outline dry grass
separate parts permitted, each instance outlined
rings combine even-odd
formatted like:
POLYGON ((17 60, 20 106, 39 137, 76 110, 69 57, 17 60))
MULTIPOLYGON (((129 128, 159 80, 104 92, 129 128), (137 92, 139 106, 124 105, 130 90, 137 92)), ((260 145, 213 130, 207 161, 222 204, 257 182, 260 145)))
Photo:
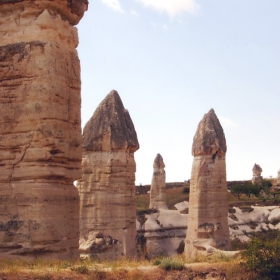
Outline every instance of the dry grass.
POLYGON ((220 256, 205 257, 201 256, 193 260, 186 262, 183 255, 174 257, 164 257, 151 260, 122 259, 113 261, 83 260, 74 262, 64 261, 29 260, 8 260, 4 259, 0 260, 0 279, 8 279, 12 280, 23 279, 51 280, 82 279, 114 280, 123 279, 140 280, 179 279, 177 280, 204 279, 208 275, 215 278, 208 279, 224 279, 226 274, 226 279, 251 279, 240 277, 245 275, 244 271, 240 274, 239 260, 227 258, 220 256), (152 265, 159 259, 164 263, 171 264, 172 269, 168 270, 164 266, 161 270, 160 266, 152 265), (184 267, 180 265, 185 263, 184 267))

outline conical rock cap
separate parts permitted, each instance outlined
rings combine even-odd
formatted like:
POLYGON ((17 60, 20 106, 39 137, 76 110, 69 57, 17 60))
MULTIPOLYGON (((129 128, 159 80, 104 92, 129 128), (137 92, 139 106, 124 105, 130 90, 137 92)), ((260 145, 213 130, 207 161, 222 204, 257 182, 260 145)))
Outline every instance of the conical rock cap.
POLYGON ((225 135, 222 127, 213 109, 211 109, 208 113, 204 115, 203 119, 199 123, 196 133, 193 139, 192 152, 192 156, 203 155, 213 155, 217 153, 220 154, 225 154, 227 149, 225 135))
POLYGON ((128 111, 124 107, 120 97, 117 91, 112 90, 99 105, 91 118, 87 123, 83 131, 83 149, 87 151, 108 151, 129 150, 133 152, 139 149, 139 145, 136 132, 128 111))

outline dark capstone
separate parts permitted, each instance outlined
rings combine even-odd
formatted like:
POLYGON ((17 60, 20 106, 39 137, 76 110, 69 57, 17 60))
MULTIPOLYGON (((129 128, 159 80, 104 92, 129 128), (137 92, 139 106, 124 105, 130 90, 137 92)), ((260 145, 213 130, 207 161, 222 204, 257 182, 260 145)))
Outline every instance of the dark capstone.
POLYGON ((84 9, 83 5, 84 3, 87 7, 89 3, 88 0, 66 0, 68 1, 68 5, 70 8, 72 13, 78 15, 80 17, 82 17, 84 13, 84 9))
POLYGON ((222 127, 213 109, 211 109, 208 113, 204 115, 203 119, 200 122, 193 140, 192 151, 192 155, 210 155, 214 156, 213 160, 215 160, 216 155, 225 154, 227 149, 225 135, 222 127))
POLYGON ((97 108, 90 120, 87 123, 83 131, 83 149, 87 151, 104 151, 104 142, 108 141, 110 151, 115 151, 124 149, 128 149, 133 152, 139 149, 139 145, 136 132, 128 111, 124 107, 119 95, 116 90, 112 90, 100 104, 97 108))
POLYGON ((159 167, 164 167, 163 159, 161 155, 159 154, 158 153, 154 161, 154 164, 159 167))
MULTIPOLYGON (((86 11, 89 3, 88 0, 67 0, 68 6, 72 14, 76 15, 80 18, 82 18, 84 13, 84 5, 86 5, 86 11)), ((37 0, 0 0, 0 5, 3 4, 14 4, 24 2, 37 2, 35 1, 37 0)), ((53 2, 53 0, 48 0, 49 2, 53 2)), ((77 22, 76 23, 77 25, 77 22)))

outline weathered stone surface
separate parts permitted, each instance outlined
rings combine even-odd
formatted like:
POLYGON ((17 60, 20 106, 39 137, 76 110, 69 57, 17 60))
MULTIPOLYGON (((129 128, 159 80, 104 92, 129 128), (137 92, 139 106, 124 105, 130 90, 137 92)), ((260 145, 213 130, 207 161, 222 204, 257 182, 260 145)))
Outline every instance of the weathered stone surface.
POLYGON ((276 186, 277 190, 280 186, 280 170, 278 170, 278 174, 276 178, 276 179, 273 184, 275 188, 276 186))
POLYGON ((1 104, 0 137, 0 257, 21 257, 74 258, 78 256, 79 195, 72 182, 81 177, 81 159, 82 153, 81 146, 82 142, 80 124, 80 72, 79 61, 76 50, 78 43, 77 29, 71 25, 78 23, 87 7, 87 3, 83 1, 71 1, 1 0, 0 5, 0 100, 1 104))
POLYGON ((192 153, 194 156, 190 187, 189 203, 188 226, 187 235, 185 245, 186 258, 194 257, 201 250, 206 250, 206 252, 211 252, 216 249, 229 250, 231 246, 227 216, 228 208, 227 194, 226 171, 225 156, 227 147, 223 130, 217 117, 212 108, 203 118, 199 125, 193 140, 192 153))
POLYGON ((139 147, 136 133, 131 119, 127 110, 125 110, 117 91, 111 91, 98 107, 92 117, 85 126, 83 134, 83 177, 78 181, 77 186, 80 196, 80 248, 81 252, 87 255, 93 255, 102 258, 116 258, 122 256, 134 256, 136 248, 135 240, 136 238, 136 231, 135 180, 135 175, 136 167, 134 159, 134 153, 139 147))
POLYGON ((152 180, 150 192, 150 203, 149 208, 160 209, 168 209, 166 205, 166 184, 165 179, 166 179, 164 167, 165 167, 162 156, 159 154, 157 154, 156 158, 155 158, 153 166, 154 170, 152 180))
POLYGON ((254 164, 252 171, 253 171, 253 175, 252 182, 253 184, 257 184, 261 183, 263 179, 261 175, 262 171, 262 167, 261 169, 260 165, 256 164, 254 164))
POLYGON ((145 220, 137 223, 137 232, 138 240, 144 240, 145 244, 140 244, 145 248, 144 252, 148 257, 152 257, 165 255, 170 256, 175 255, 178 253, 182 253, 184 249, 184 242, 186 235, 186 230, 188 221, 186 214, 182 214, 176 210, 171 210, 161 209, 155 213, 145 215, 145 220))

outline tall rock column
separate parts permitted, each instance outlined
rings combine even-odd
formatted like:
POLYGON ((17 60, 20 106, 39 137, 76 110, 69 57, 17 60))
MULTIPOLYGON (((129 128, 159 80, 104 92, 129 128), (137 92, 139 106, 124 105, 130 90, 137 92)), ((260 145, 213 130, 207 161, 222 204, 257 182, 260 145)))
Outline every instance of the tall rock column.
POLYGON ((153 166, 154 170, 152 180, 150 192, 150 203, 149 208, 160 209, 168 209, 166 205, 166 179, 164 167, 165 167, 162 156, 159 154, 157 154, 156 158, 155 158, 153 166))
POLYGON ((82 142, 80 112, 81 101, 80 92, 80 65, 76 49, 78 42, 77 29, 73 26, 78 23, 87 8, 87 0, 1 0, 0 5, 0 99, 1 103, 0 118, 0 257, 21 257, 74 258, 78 256, 79 216, 78 217, 79 199, 77 190, 72 182, 81 177, 82 142))
POLYGON ((194 156, 192 170, 190 186, 189 207, 187 235, 185 245, 185 253, 187 258, 194 257, 200 251, 212 252, 216 249, 225 250, 229 250, 231 246, 228 223, 228 206, 225 157, 227 148, 224 133, 219 121, 212 108, 203 118, 199 125, 193 140, 192 155, 194 156))
POLYGON ((262 169, 259 164, 254 164, 252 171, 253 173, 252 183, 254 184, 258 184, 262 182, 263 179, 261 175, 262 171, 262 169))
POLYGON ((134 158, 134 153, 139 147, 137 136, 133 123, 128 112, 124 107, 118 93, 113 90, 106 97, 97 108, 92 117, 85 126, 83 133, 83 175, 77 184, 80 196, 80 250, 84 254, 101 258, 117 258, 123 256, 134 256, 136 247, 136 213, 135 190, 135 176, 136 166, 134 158))

